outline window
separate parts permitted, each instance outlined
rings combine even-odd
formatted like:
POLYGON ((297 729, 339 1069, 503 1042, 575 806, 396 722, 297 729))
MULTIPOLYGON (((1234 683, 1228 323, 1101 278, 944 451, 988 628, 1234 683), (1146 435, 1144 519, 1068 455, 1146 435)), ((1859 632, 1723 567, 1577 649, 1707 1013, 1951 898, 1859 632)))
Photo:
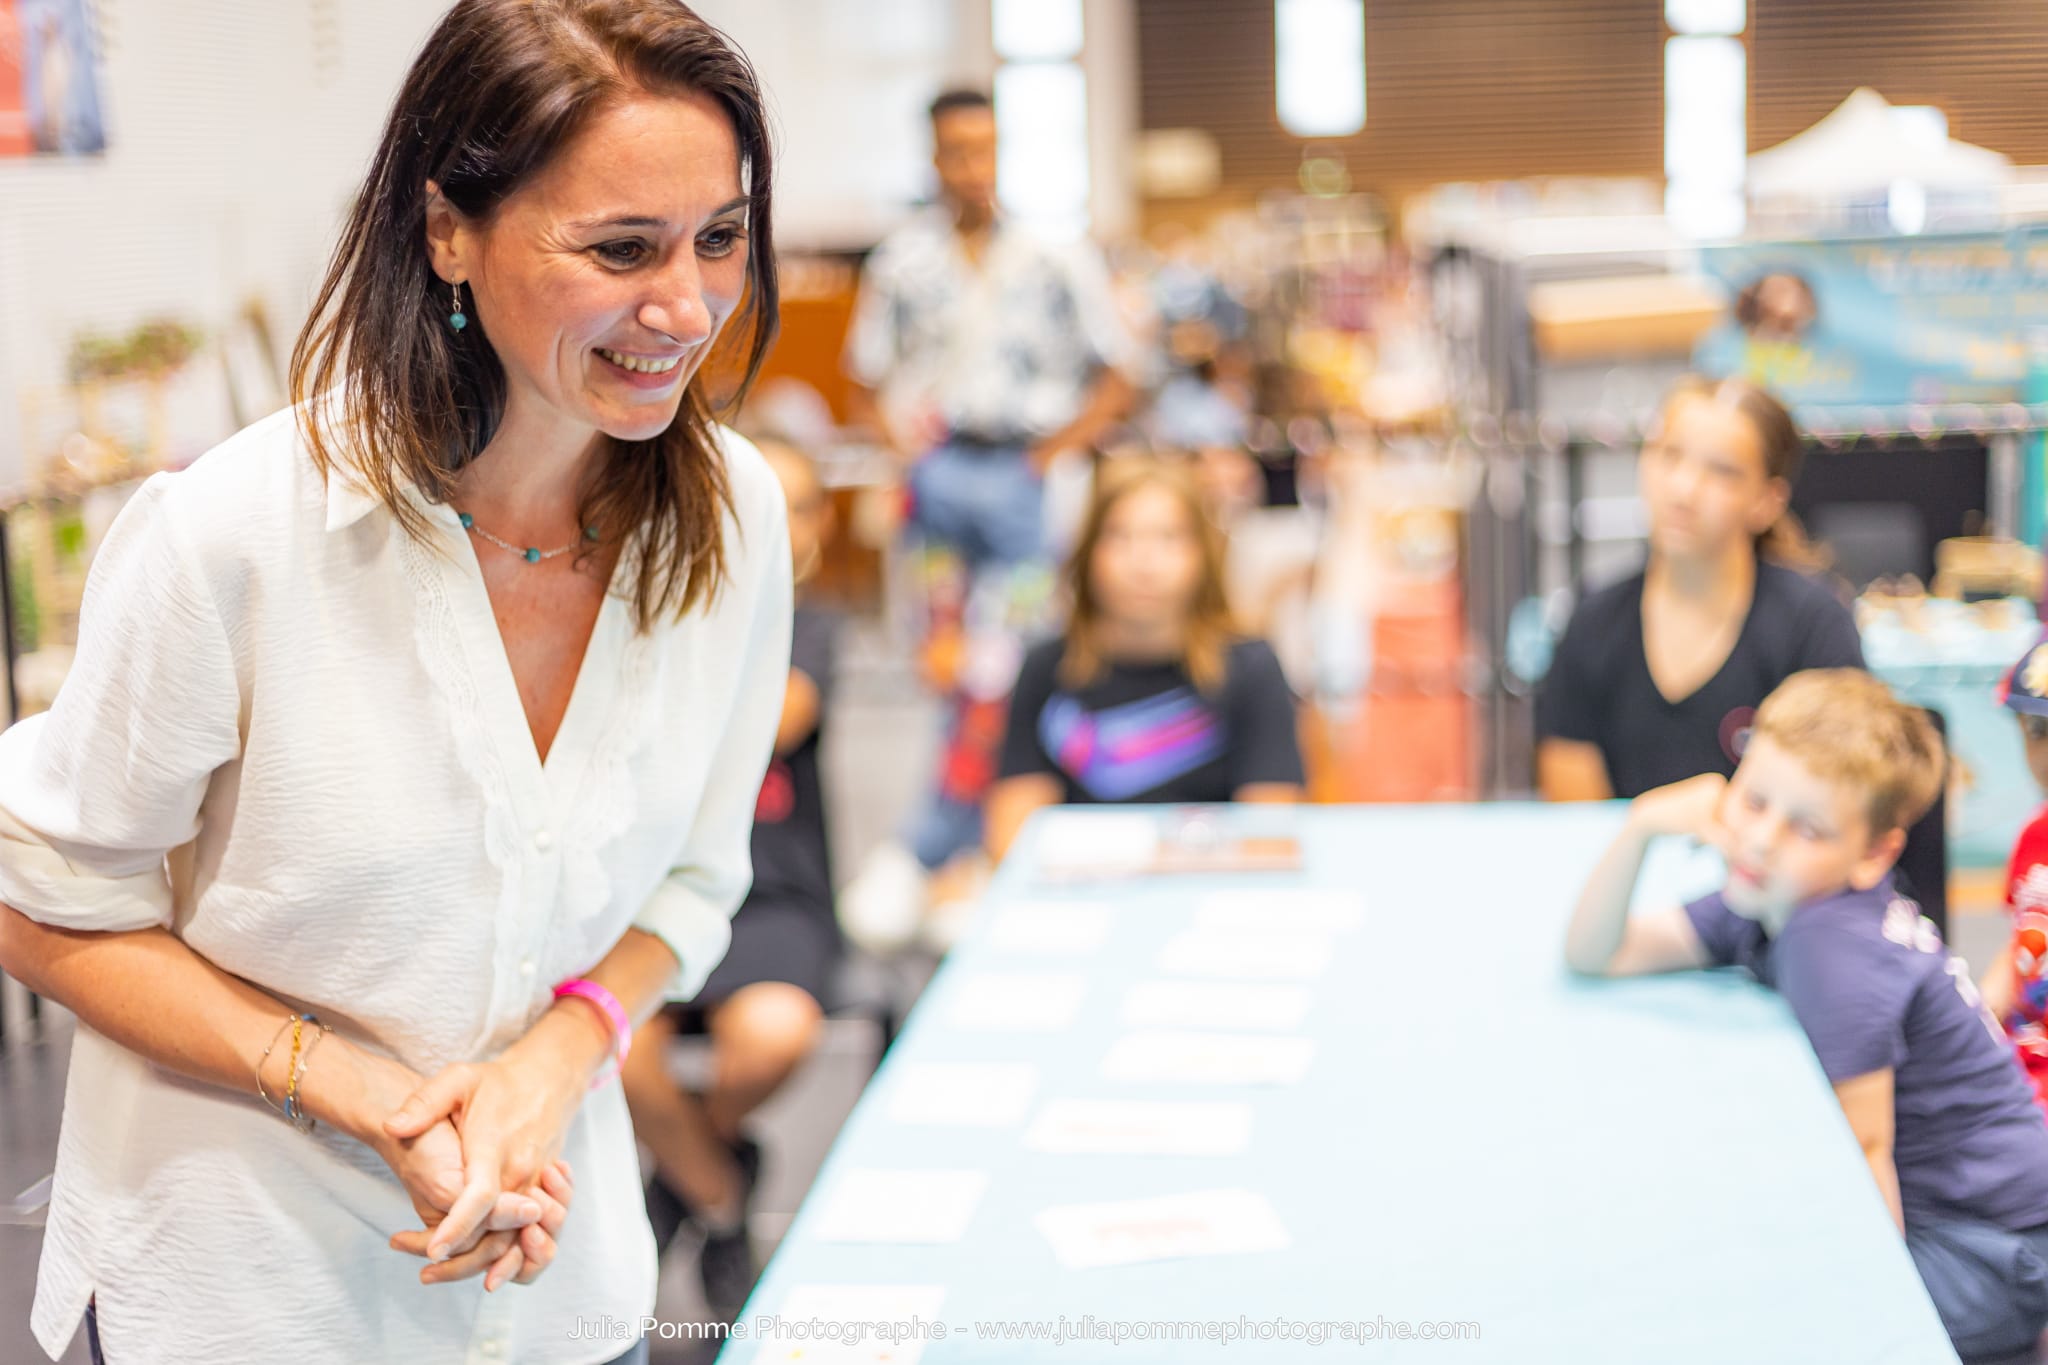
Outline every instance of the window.
POLYGON ((1276 71, 1276 111, 1283 126, 1292 134, 1306 138, 1347 136, 1361 131, 1366 121, 1364 0, 1275 0, 1276 71))
POLYGON ((1070 62, 1008 63, 998 70, 994 89, 999 141, 998 192, 1006 211, 1055 235, 1074 236, 1086 231, 1088 223, 1089 171, 1085 80, 1080 65, 1070 62))
POLYGON ((993 0, 992 18, 993 42, 997 56, 1004 61, 1069 61, 1079 56, 1083 40, 1082 0, 993 0))
POLYGON ((1668 39, 1665 51, 1665 136, 1666 216, 1680 234, 1698 239, 1731 236, 1741 233, 1746 217, 1744 194, 1746 162, 1746 51, 1739 39, 1725 36, 1679 36, 1668 39))
POLYGON ((1747 0, 1665 0, 1666 23, 1675 34, 1690 36, 1733 36, 1742 33, 1746 26, 1747 0))

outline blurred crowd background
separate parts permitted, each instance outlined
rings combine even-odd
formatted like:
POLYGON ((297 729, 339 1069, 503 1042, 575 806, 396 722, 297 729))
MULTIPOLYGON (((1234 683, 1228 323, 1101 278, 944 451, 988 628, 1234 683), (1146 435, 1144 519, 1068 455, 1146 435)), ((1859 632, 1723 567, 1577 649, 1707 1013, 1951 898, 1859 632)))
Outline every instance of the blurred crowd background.
MULTIPOLYGON (((1637 490, 1637 456, 1671 387, 1689 372, 1751 379, 1791 410, 1807 457, 1792 502, 1858 622, 1871 669, 1943 718, 1955 752, 1940 892, 1964 951, 2035 792, 1992 685, 2037 632, 2048 486, 2048 11, 2026 0, 1665 0, 1275 0, 701 0, 757 66, 777 118, 781 339, 734 426, 796 456, 791 497, 818 518, 804 600, 839 623, 819 763, 839 916, 857 951, 822 990, 828 1027, 795 1083, 753 1121, 783 1158, 755 1206, 755 1241, 772 1243, 844 1105, 995 864, 981 821, 1017 668, 1072 598, 1059 573, 1106 469, 1142 457, 1183 470, 1222 546, 1221 583, 1237 630, 1269 643, 1290 691, 1305 799, 1334 802, 1472 801, 1537 793, 1536 697, 1578 594, 1640 564, 1651 528, 1637 490)), ((64 679, 93 548, 132 488, 283 405, 287 352, 396 83, 441 6, 409 0, 0 0, 0 516, 6 721, 46 708, 64 679)), ((33 1005, 10 992, 0 1020, 21 1027, 33 1005)))

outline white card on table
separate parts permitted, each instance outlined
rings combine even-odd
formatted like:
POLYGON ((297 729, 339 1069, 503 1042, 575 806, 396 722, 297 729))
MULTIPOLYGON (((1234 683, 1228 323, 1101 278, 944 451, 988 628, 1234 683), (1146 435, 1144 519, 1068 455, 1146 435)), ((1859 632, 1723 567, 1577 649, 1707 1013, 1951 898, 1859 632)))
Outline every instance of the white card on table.
POLYGON ((1360 928, 1364 919, 1363 900, 1354 893, 1300 888, 1256 892, 1222 891, 1209 894, 1198 904, 1195 925, 1199 930, 1223 932, 1344 933, 1360 928))
POLYGON ((1037 1068, 1023 1063, 913 1063, 895 1069, 887 1112, 892 1121, 905 1124, 978 1127, 1000 1127, 1022 1124, 1039 1084, 1037 1068))
POLYGON ((997 913, 989 929, 988 942, 995 949, 1009 953, 1087 954, 1101 947, 1107 938, 1110 925, 1109 907, 1093 902, 1032 902, 1005 906, 997 913))
POLYGON ((1024 1138, 1025 1146, 1042 1152, 1135 1155, 1218 1156, 1240 1153, 1248 1146, 1252 1121, 1251 1107, 1240 1103, 1162 1102, 1063 1098, 1051 1101, 1041 1109, 1024 1138))
POLYGON ((1222 1028, 1279 1031, 1299 1029, 1315 1003, 1312 990, 1295 984, 1188 981, 1145 981, 1132 986, 1122 1005, 1122 1023, 1133 1028, 1222 1028))
POLYGON ((1253 1191, 1224 1189, 1121 1202, 1048 1208, 1034 1217, 1034 1223, 1051 1244, 1059 1262, 1070 1270, 1185 1257, 1271 1251, 1286 1248, 1290 1238, 1267 1198, 1253 1191))
POLYGON ((1108 1081, 1149 1081, 1166 1085, 1293 1085, 1309 1072, 1309 1060, 1315 1056, 1314 1038, 1269 1038, 1261 1033, 1199 1033, 1154 1029, 1120 1037, 1102 1060, 1102 1075, 1108 1081))
POLYGON ((1160 842, 1156 818, 1145 814, 1101 809, 1087 811, 1055 810, 1039 815, 1034 853, 1041 872, 1082 871, 1105 874, 1142 871, 1153 863, 1160 842))
POLYGON ((1051 1032, 1070 1027, 1078 1013, 1086 990, 1086 979, 1079 974, 980 972, 955 978, 949 985, 947 1024, 963 1030, 1014 1032, 1051 1032))
POLYGON ((1169 975, 1210 977, 1246 980, 1310 980, 1322 974, 1331 962, 1332 944, 1327 935, 1308 933, 1233 933, 1199 930, 1178 934, 1166 944, 1159 961, 1160 970, 1169 975))
POLYGON ((754 1360, 760 1365, 911 1365, 923 1355, 946 1292, 943 1286, 891 1285, 800 1285, 792 1288, 772 1314, 760 1313, 746 1320, 753 1340, 762 1344, 754 1360), (819 1339, 813 1324, 888 1324, 892 1335, 866 1334, 855 1341, 819 1339), (777 1321, 801 1332, 775 1329, 777 1321))
POLYGON ((906 1171, 855 1169, 838 1175, 811 1234, 822 1242, 943 1244, 960 1241, 988 1185, 987 1172, 938 1170, 906 1171))
POLYGON ((1112 1081, 1190 1084, 1245 1085, 1287 1085, 1299 1082, 1308 1070, 1315 1048, 1314 1039, 1200 1032, 1144 1031, 1126 1035, 1111 1047, 1101 1066, 1102 1077, 1112 1081))

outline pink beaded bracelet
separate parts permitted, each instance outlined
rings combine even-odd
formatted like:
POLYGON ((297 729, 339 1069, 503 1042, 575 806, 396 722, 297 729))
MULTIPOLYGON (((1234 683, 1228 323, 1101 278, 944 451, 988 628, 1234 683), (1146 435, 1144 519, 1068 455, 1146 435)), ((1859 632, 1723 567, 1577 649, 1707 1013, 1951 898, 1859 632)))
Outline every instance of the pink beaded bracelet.
POLYGON ((553 988, 553 995, 557 1000, 571 995, 587 1001, 603 1012, 612 1028, 616 1047, 613 1068, 593 1078, 592 1089, 597 1088, 618 1074, 630 1051, 632 1034, 630 1018, 616 997, 604 987, 587 979, 578 978, 562 982, 553 988))

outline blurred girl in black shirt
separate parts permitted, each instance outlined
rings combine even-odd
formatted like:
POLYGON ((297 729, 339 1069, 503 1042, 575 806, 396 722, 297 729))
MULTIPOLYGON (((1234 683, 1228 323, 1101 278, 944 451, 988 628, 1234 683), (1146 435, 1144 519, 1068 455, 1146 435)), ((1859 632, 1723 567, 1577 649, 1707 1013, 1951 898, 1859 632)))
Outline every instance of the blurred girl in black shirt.
POLYGON ((1105 465, 1065 576, 1073 610, 1064 634, 1027 654, 1013 695, 997 780, 986 807, 990 853, 999 860, 1033 810, 1061 803, 1164 803, 1301 800, 1304 783, 1293 697, 1270 646, 1234 633, 1224 594, 1222 536, 1204 514, 1195 477, 1181 464, 1147 459, 1105 465))
POLYGON ((1649 559, 1643 572, 1583 597, 1570 621, 1537 703, 1537 785, 1552 801, 1622 798, 1706 772, 1732 774, 1757 705, 1792 673, 1812 668, 1864 666, 1852 613, 1826 584, 1808 575, 1819 563, 1788 506, 1804 447, 1794 421, 1777 399, 1749 382, 1688 379, 1672 390, 1639 458, 1639 481, 1649 521, 1649 559))

